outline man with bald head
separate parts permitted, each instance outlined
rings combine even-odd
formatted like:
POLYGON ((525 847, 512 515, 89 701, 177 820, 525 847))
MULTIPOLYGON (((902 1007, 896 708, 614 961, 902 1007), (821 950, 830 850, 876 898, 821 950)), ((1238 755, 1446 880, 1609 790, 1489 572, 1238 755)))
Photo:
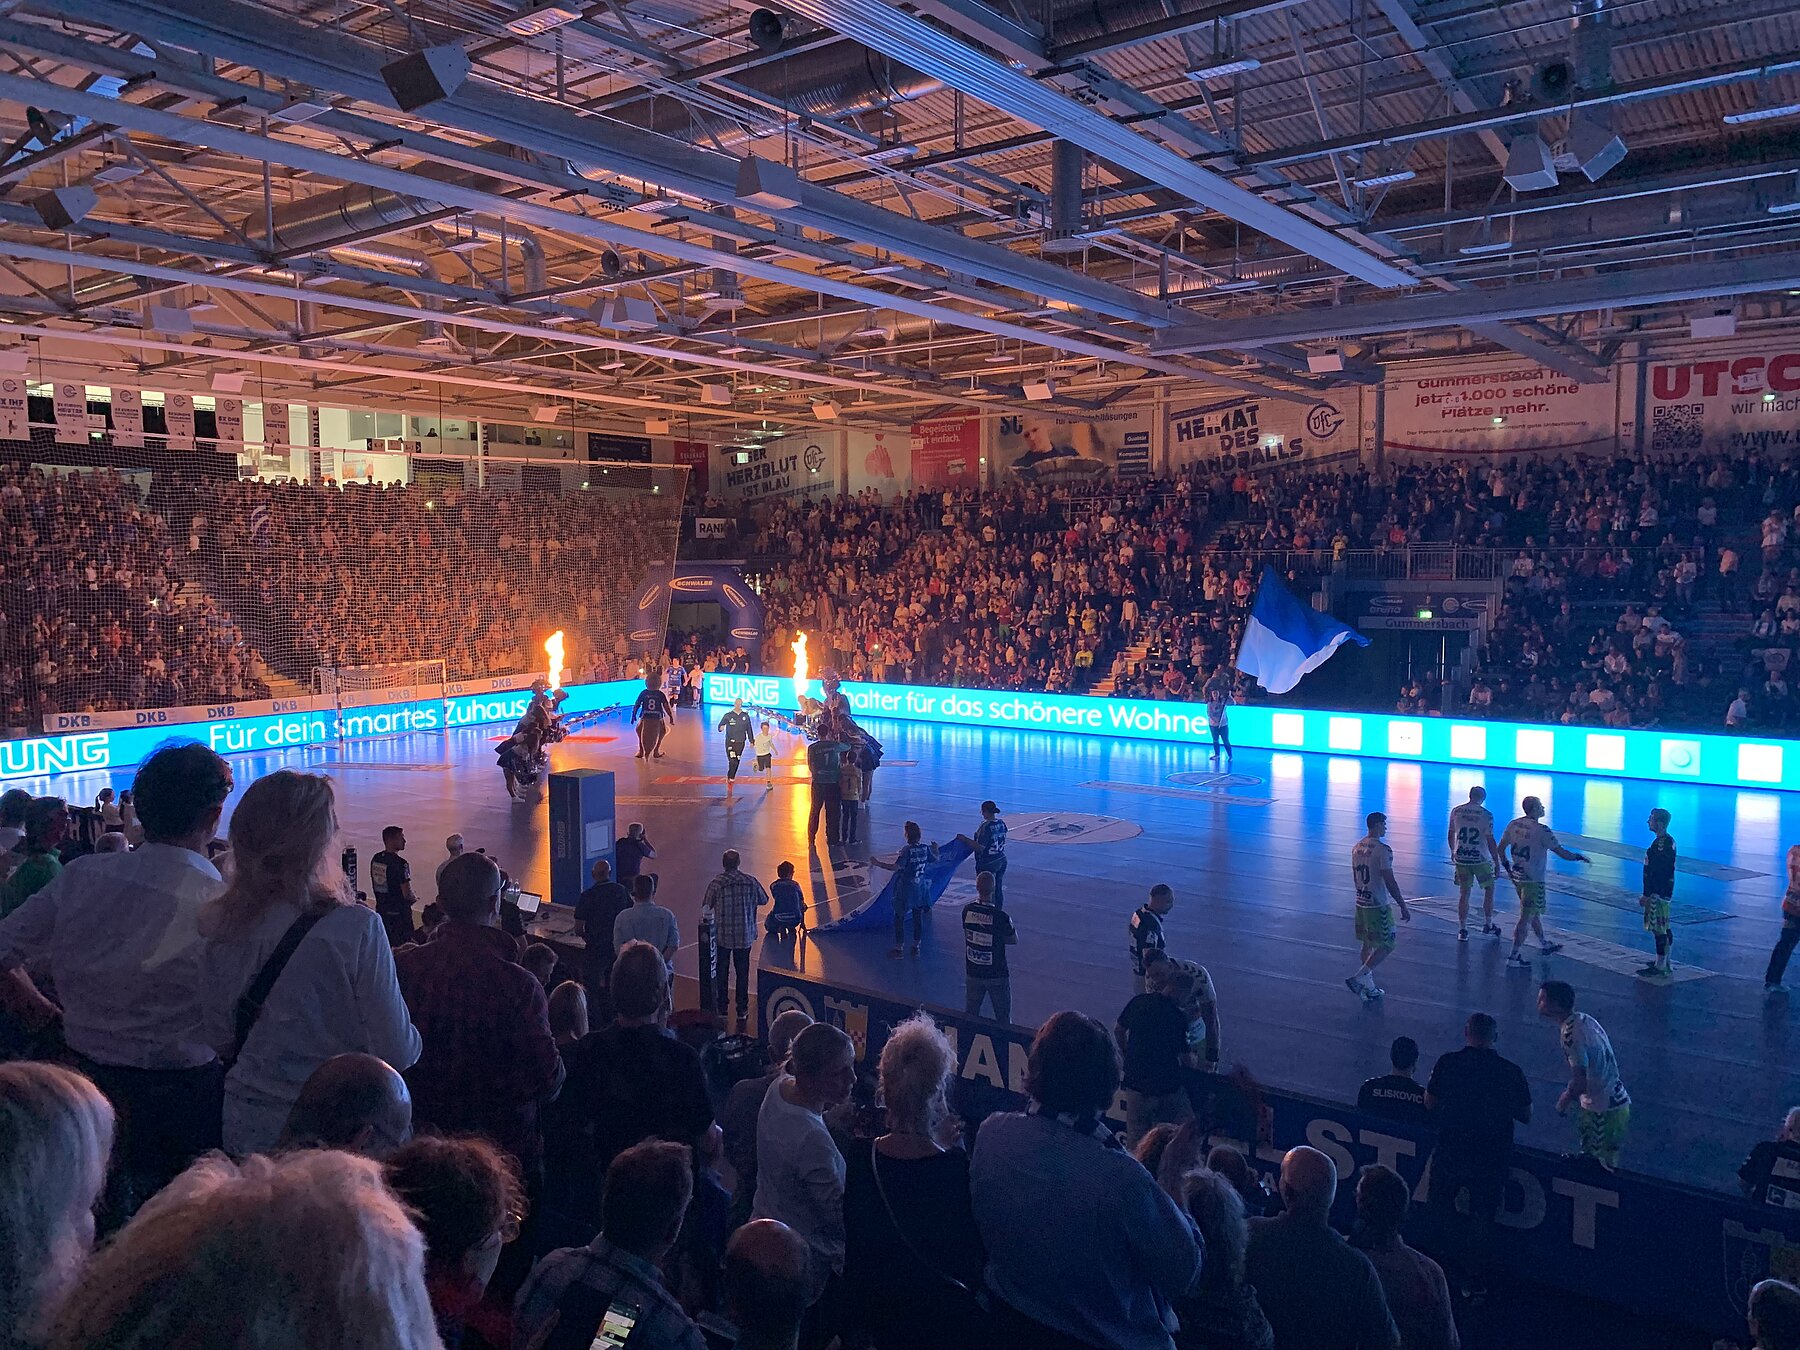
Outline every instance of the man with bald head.
POLYGON ((361 1053, 346 1053, 325 1060, 307 1079, 289 1116, 277 1146, 279 1151, 310 1148, 331 1148, 356 1153, 380 1162, 412 1138, 412 1100, 404 1078, 379 1057, 361 1053))
POLYGON ((737 1350, 796 1350, 809 1298, 809 1258, 807 1244, 789 1226, 772 1219, 760 1219, 738 1228, 727 1245, 723 1268, 723 1282, 728 1314, 738 1330, 737 1350))
POLYGON ((418 1122, 440 1132, 480 1134, 514 1156, 529 1186, 541 1178, 542 1150, 538 1111, 561 1090, 565 1071, 549 1024, 546 993, 540 981, 520 964, 518 942, 499 928, 501 877, 498 866, 483 853, 464 853, 449 861, 442 874, 439 897, 446 917, 429 942, 397 954, 395 963, 401 989, 423 1044, 419 1060, 408 1073, 418 1122))
POLYGON ((1304 1146, 1291 1149, 1282 1160, 1280 1191, 1286 1210, 1275 1218, 1252 1220, 1245 1272, 1274 1331, 1276 1350, 1396 1350, 1401 1341, 1372 1263, 1329 1227, 1338 1178, 1332 1160, 1319 1150, 1304 1146))

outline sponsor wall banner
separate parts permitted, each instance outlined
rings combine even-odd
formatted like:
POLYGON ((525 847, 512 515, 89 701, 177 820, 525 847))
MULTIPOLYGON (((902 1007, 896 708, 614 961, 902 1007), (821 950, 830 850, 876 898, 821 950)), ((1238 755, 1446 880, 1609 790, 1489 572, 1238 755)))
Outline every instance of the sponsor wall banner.
POLYGON ((104 420, 101 415, 89 413, 86 386, 82 382, 58 381, 53 387, 53 400, 55 424, 60 435, 86 442, 88 431, 96 426, 104 426, 104 420))
POLYGON ((30 438, 28 391, 27 381, 23 375, 0 375, 0 439, 24 441, 30 438))
POLYGON ((193 450, 195 446, 195 410, 192 395, 180 392, 167 394, 165 405, 168 449, 193 450))
POLYGON ((711 492, 711 447, 706 441, 676 440, 672 442, 672 462, 677 465, 687 465, 690 470, 689 482, 693 493, 704 497, 711 492))
POLYGON ((853 494, 872 489, 887 499, 910 491, 913 485, 913 456, 914 434, 909 431, 866 430, 854 427, 845 433, 848 456, 848 490, 853 494))
MULTIPOLYGON (((1501 1265, 1532 1280, 1591 1296, 1603 1291, 1606 1299, 1642 1315, 1666 1318, 1716 1334, 1741 1334, 1748 1291, 1762 1277, 1791 1278, 1800 1265, 1800 1215, 1625 1172, 1611 1174, 1534 1149, 1515 1148, 1499 1209, 1492 1250, 1501 1265)), ((1433 1132, 1264 1086, 1255 1102, 1226 1078, 1184 1070, 1186 1092, 1216 1142, 1231 1139, 1272 1182, 1286 1150, 1304 1143, 1328 1154, 1341 1178, 1378 1163, 1400 1172, 1417 1202, 1408 1223, 1428 1247, 1440 1250, 1456 1237, 1436 1227, 1440 1217, 1429 1208, 1433 1132)), ((968 1016, 954 1007, 925 1006, 955 1048, 954 1107, 968 1119, 1024 1107, 1025 1077, 1034 1030, 968 1016)), ((781 1013, 797 1009, 846 1032, 862 1065, 876 1065, 892 1029, 921 1010, 919 1003, 765 967, 758 970, 758 1007, 764 1030, 781 1013)), ((1333 1219, 1346 1231, 1354 1218, 1354 1186, 1340 1185, 1333 1219)), ((1108 1114, 1115 1127, 1124 1125, 1122 1097, 1108 1114)))
POLYGON ((287 449, 291 446, 290 405, 285 402, 274 402, 266 401, 262 404, 263 426, 263 443, 270 451, 287 449))
POLYGON ((143 398, 141 390, 114 388, 111 393, 112 440, 114 445, 127 448, 142 448, 145 443, 143 416, 143 398))
POLYGON ((1706 450, 1734 454, 1756 453, 1793 454, 1800 445, 1800 339, 1769 338, 1675 359, 1650 361, 1644 368, 1642 448, 1652 454, 1706 450))
POLYGON ((1617 445, 1616 379, 1589 385, 1531 363, 1445 362, 1389 379, 1384 386, 1384 450, 1391 453, 1474 456, 1575 452, 1613 452, 1617 445))
MULTIPOLYGON (((1800 741, 1641 730, 1609 730, 1464 719, 1342 712, 1275 705, 1243 705, 1229 710, 1231 740, 1247 747, 1503 769, 1560 772, 1776 791, 1800 791, 1800 741)), ((961 726, 1143 739, 1164 743, 1211 747, 1206 704, 1035 693, 845 682, 842 689, 856 715, 961 726)), ((787 711, 797 709, 791 678, 713 673, 705 676, 704 700, 727 704, 740 697, 749 705, 787 711)))
POLYGON ((983 423, 979 417, 943 419, 912 424, 910 456, 913 486, 917 488, 980 487, 982 480, 983 423))
POLYGON ((797 496, 830 495, 836 491, 835 440, 828 432, 812 436, 792 436, 754 446, 737 445, 716 447, 714 481, 718 492, 731 499, 752 502, 797 496))
POLYGON ((215 403, 216 441, 240 447, 244 444, 244 404, 240 398, 219 398, 215 403))
POLYGON ((1359 452, 1360 391, 1346 388, 1307 406, 1273 398, 1237 397, 1171 408, 1166 420, 1169 469, 1193 468, 1210 473, 1258 472, 1288 468, 1311 468, 1336 461, 1357 459, 1359 452))
POLYGON ((997 474, 1049 485, 1064 485, 1084 482, 1114 470, 1125 476, 1149 476, 1154 414, 1149 408, 1135 408, 1094 414, 1080 419, 1035 416, 1025 413, 1002 415, 994 425, 990 454, 997 474))
POLYGON ((619 461, 635 463, 652 463, 653 443, 649 437, 619 435, 591 432, 586 434, 587 455, 588 461, 619 461))

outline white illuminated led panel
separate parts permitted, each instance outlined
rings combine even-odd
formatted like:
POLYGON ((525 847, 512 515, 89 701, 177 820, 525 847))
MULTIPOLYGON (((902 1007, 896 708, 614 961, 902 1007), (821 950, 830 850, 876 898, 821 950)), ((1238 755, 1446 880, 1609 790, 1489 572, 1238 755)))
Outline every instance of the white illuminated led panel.
POLYGON ((1304 744, 1304 716, 1293 713, 1277 713, 1272 716, 1271 739, 1275 745, 1288 746, 1300 746, 1304 744))
POLYGON ((1388 749, 1391 754, 1422 755, 1422 724, 1414 721, 1394 721, 1388 725, 1388 749))
POLYGON ((1452 725, 1450 739, 1450 754, 1453 759, 1474 760, 1485 759, 1487 752, 1487 732, 1485 727, 1469 725, 1452 725))
POLYGON ((1700 777, 1701 743, 1691 740, 1665 739, 1660 742, 1659 754, 1661 774, 1675 776, 1700 777))
POLYGON ((1625 765, 1626 737, 1619 735, 1589 734, 1586 741, 1586 768, 1597 770, 1623 771, 1625 765))
POLYGON ((1780 746, 1760 744, 1744 744, 1739 747, 1737 773, 1741 781, 1763 783, 1780 783, 1783 773, 1783 752, 1780 746))
POLYGON ((1361 718, 1351 717, 1333 717, 1329 719, 1328 734, 1328 745, 1330 749, 1353 752, 1361 750, 1363 742, 1363 724, 1361 718))
POLYGON ((1554 733, 1547 730, 1520 730, 1516 737, 1515 755, 1520 763, 1538 766, 1550 766, 1554 763, 1555 745, 1554 733))

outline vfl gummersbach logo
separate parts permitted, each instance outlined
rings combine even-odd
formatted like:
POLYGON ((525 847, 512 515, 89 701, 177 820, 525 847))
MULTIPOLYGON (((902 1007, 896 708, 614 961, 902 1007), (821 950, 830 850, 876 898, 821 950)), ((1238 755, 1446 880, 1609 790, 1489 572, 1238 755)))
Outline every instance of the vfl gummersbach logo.
POLYGON ((1346 418, 1333 404, 1323 402, 1314 405, 1308 410, 1306 421, 1307 432, 1315 439, 1325 439, 1336 433, 1344 424, 1346 418))

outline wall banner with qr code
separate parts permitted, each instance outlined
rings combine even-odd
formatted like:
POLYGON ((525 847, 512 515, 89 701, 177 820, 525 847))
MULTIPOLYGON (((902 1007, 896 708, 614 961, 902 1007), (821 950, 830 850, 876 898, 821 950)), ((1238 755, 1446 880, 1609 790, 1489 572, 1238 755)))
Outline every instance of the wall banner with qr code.
POLYGON ((1516 358, 1506 362, 1485 361, 1449 362, 1417 367, 1384 383, 1384 450, 1389 455, 1429 457, 1482 457, 1526 454, 1613 453, 1618 449, 1618 381, 1614 378, 1588 383, 1516 358))
POLYGON ((1641 449, 1648 453, 1674 454, 1692 452, 1722 453, 1734 457, 1749 454, 1788 456, 1800 451, 1800 338, 1762 337, 1729 344, 1713 344, 1664 359, 1653 359, 1643 366, 1641 449))

